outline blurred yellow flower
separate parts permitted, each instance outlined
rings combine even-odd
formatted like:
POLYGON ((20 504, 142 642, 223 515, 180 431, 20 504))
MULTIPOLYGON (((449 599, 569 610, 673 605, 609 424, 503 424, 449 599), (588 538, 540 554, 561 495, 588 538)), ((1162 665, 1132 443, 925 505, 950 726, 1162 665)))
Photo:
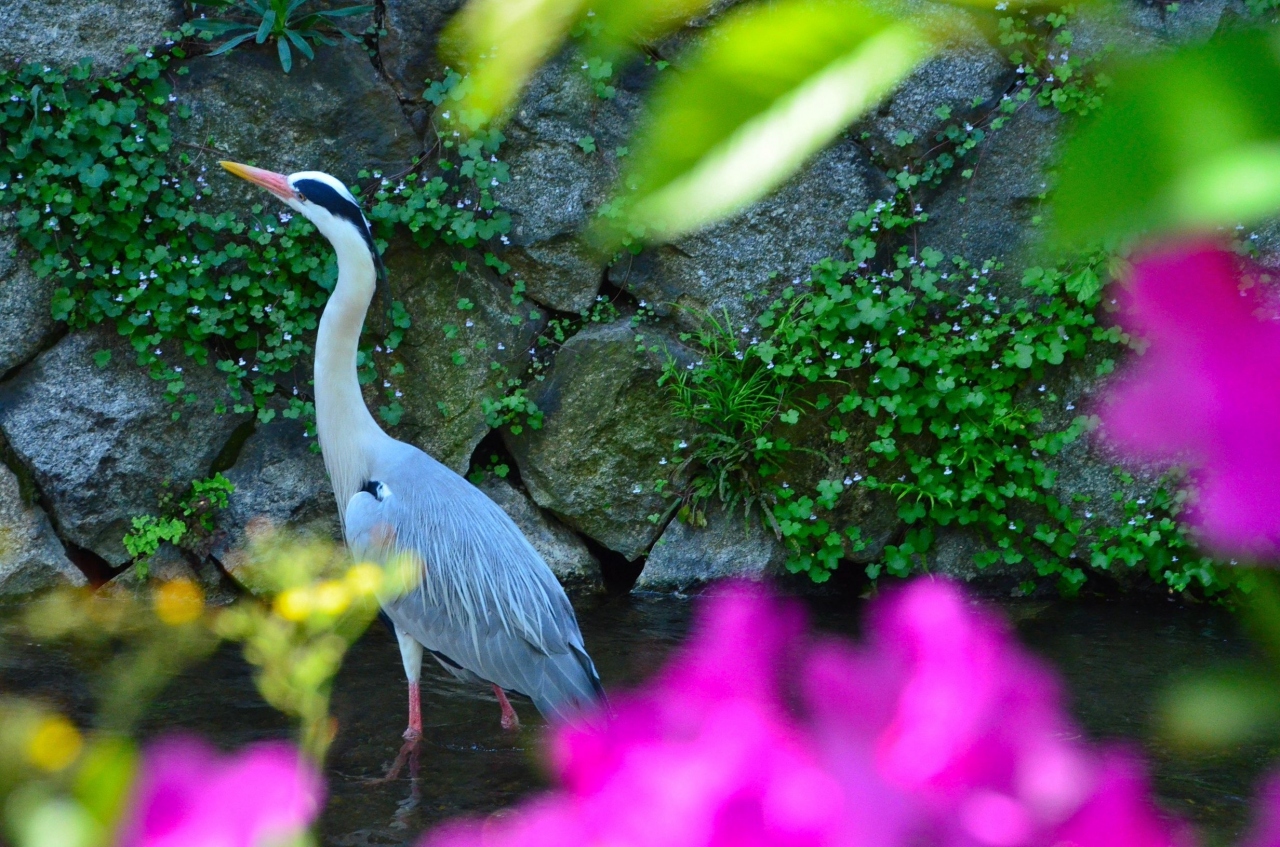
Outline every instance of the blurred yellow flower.
POLYGON ((27 742, 26 753, 28 760, 37 767, 48 772, 55 772, 64 769, 76 759, 82 749, 83 741, 80 733, 70 721, 61 715, 51 715, 43 718, 36 727, 27 742))
POLYGON ((344 579, 357 596, 363 597, 375 594, 381 588, 384 575, 382 569, 375 564, 364 562, 355 565, 349 569, 344 579))
POLYGON ((351 591, 349 587, 336 580, 328 580, 316 586, 314 590, 313 599, 315 610, 320 613, 331 616, 337 616, 347 609, 351 602, 351 591))
POLYGON ((275 600, 274 607, 276 614, 288 621, 299 622, 304 620, 311 614, 313 607, 312 598, 307 588, 290 588, 280 593, 275 600))
POLYGON ((199 618, 204 609, 204 597, 201 588, 191 581, 184 578, 162 583, 155 591, 153 600, 156 613, 162 622, 171 626, 177 626, 192 622, 199 618))

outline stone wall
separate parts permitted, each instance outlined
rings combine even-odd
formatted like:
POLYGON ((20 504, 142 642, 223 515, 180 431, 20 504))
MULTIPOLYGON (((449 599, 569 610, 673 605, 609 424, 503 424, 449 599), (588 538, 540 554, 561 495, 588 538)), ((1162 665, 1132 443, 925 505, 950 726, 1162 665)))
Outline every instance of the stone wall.
MULTIPOLYGON (((393 434, 420 445, 459 472, 496 450, 516 465, 509 480, 487 479, 483 487, 518 522, 564 580, 593 587, 635 576, 643 589, 684 588, 717 576, 778 574, 787 555, 770 530, 743 524, 740 514, 713 510, 705 530, 671 521, 651 484, 685 430, 668 413, 656 379, 667 356, 690 357, 678 339, 690 307, 749 319, 765 298, 824 256, 839 255, 849 216, 891 191, 877 163, 901 156, 892 139, 903 130, 922 138, 938 130, 937 107, 965 108, 1001 97, 1015 73, 998 50, 971 39, 921 66, 887 102, 821 153, 784 187, 727 222, 607 266, 574 237, 606 199, 653 72, 640 67, 620 73, 614 99, 598 100, 570 52, 551 62, 534 80, 506 130, 511 180, 494 191, 514 222, 509 245, 500 256, 527 285, 527 296, 543 310, 540 320, 512 322, 508 284, 486 270, 453 275, 454 248, 417 249, 409 240, 393 243, 386 256, 396 290, 415 322, 404 344, 406 415, 393 434), (476 302, 474 330, 504 354, 505 377, 523 378, 545 417, 542 428, 491 435, 480 400, 503 390, 487 367, 453 367, 439 328, 459 295, 476 302), (571 316, 604 296, 622 312, 616 323, 589 324, 561 344, 542 380, 528 377, 529 349, 549 318, 571 316), (629 319, 643 305, 658 316, 637 328, 629 319), (576 139, 593 136, 599 152, 587 155, 576 139)), ((49 317, 50 289, 32 274, 9 217, 0 218, 0 594, 106 578, 130 561, 120 541, 132 516, 154 511, 159 490, 222 470, 237 486, 205 563, 231 569, 248 524, 258 518, 332 536, 337 515, 322 467, 299 426, 212 412, 220 377, 191 366, 188 385, 200 398, 174 419, 161 386, 135 367, 108 328, 69 335, 49 317), (91 361, 99 350, 116 351, 106 368, 91 361)), ((249 45, 224 56, 189 58, 175 92, 193 116, 176 124, 179 142, 284 171, 322 168, 350 182, 363 167, 400 173, 423 148, 433 108, 422 98, 422 81, 442 70, 434 51, 439 31, 460 0, 380 0, 374 55, 354 43, 325 49, 284 76, 272 51, 249 45)), ((1035 235, 1032 220, 1064 121, 1056 112, 1031 106, 984 142, 981 167, 970 182, 949 181, 926 200, 933 216, 921 234, 941 250, 1017 262, 1035 235)), ((88 56, 103 70, 122 63, 127 46, 156 44, 184 13, 174 0, 19 0, 0 9, 0 60, 67 64, 88 56)), ((1115 39, 1137 50, 1212 34, 1224 12, 1224 0, 1188 0, 1172 8, 1138 3, 1081 26, 1083 51, 1115 39)), ((868 559, 901 529, 892 502, 862 496, 847 506, 849 518, 871 527, 868 559)), ((1079 486, 1106 493, 1108 460, 1082 441, 1067 461, 1079 486)), ((935 567, 969 577, 976 540, 954 533, 939 540, 935 567)), ((261 201, 240 182, 211 179, 207 206, 230 208, 261 201)), ((1083 405, 1094 385, 1078 379, 1066 396, 1083 405)), ((699 36, 692 29, 672 39, 675 45, 699 36)))

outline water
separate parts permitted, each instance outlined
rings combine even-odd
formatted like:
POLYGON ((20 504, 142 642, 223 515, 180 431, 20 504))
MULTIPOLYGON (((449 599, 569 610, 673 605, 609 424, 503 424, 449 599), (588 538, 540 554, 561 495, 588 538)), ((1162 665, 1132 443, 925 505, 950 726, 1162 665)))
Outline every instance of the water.
MULTIPOLYGON (((376 624, 353 648, 334 687, 333 710, 340 727, 328 764, 329 803, 320 824, 321 843, 338 847, 411 844, 428 826, 460 813, 485 813, 511 804, 546 783, 537 763, 539 718, 528 701, 512 700, 525 725, 519 735, 500 730, 498 705, 489 692, 460 685, 429 667, 424 669, 423 700, 424 741, 418 778, 372 785, 396 755, 407 715, 403 675, 393 637, 376 624)), ((1262 743, 1207 757, 1193 757, 1152 740, 1147 718, 1158 692, 1174 673, 1248 656, 1250 650, 1230 615, 1217 611, 1147 604, 1023 604, 1004 605, 1027 646, 1054 662, 1068 685, 1075 714, 1091 738, 1139 745, 1152 766, 1161 805, 1196 824, 1205 844, 1232 844, 1246 825, 1249 800, 1258 775, 1280 751, 1262 743)), ((226 748, 289 735, 288 723, 260 700, 236 648, 223 648, 206 663, 181 675, 153 705, 141 729, 146 736, 179 729, 198 733, 226 748)), ((577 604, 586 640, 607 685, 616 688, 646 677, 687 632, 691 601, 668 597, 632 596, 588 600, 577 604)), ((83 722, 90 720, 92 700, 81 664, 61 648, 29 644, 0 627, 0 691, 41 694, 83 722)), ((852 634, 857 628, 857 606, 849 601, 824 601, 814 606, 815 621, 824 629, 852 634)))

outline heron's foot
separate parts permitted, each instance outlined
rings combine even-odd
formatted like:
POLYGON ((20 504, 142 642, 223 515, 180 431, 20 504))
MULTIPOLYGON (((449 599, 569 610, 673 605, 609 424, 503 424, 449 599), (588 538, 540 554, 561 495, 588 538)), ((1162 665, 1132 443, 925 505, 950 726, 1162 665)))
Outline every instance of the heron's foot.
POLYGON ((395 759, 384 777, 365 780, 365 784, 376 785, 392 782, 398 779, 407 762, 410 768, 410 778, 416 778, 419 768, 419 758, 418 754, 421 747, 422 735, 420 731, 410 728, 404 732, 404 741, 395 759))
POLYGON ((504 731, 512 732, 519 731, 520 727, 520 723, 517 715, 510 703, 501 687, 494 684, 493 689, 502 709, 501 724, 504 731))

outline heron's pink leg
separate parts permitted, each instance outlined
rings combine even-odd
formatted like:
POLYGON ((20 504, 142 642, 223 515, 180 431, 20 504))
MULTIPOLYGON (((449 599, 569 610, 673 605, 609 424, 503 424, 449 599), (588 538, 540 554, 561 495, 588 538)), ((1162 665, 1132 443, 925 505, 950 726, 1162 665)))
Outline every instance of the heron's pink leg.
POLYGON ((519 730, 520 726, 518 717, 514 709, 511 705, 504 692, 498 685, 494 684, 493 689, 502 710, 501 724, 503 729, 509 731, 519 730))
POLYGON ((419 683, 411 682, 408 687, 409 693, 409 725, 403 735, 404 741, 401 748, 386 775, 379 779, 370 780, 370 784, 380 784, 397 779, 406 762, 410 761, 412 776, 416 776, 417 768, 417 753, 422 737, 422 728, 419 683))
POLYGON ((422 727, 420 697, 420 685, 415 682, 409 682, 409 724, 403 736, 406 740, 415 741, 422 737, 422 727))

